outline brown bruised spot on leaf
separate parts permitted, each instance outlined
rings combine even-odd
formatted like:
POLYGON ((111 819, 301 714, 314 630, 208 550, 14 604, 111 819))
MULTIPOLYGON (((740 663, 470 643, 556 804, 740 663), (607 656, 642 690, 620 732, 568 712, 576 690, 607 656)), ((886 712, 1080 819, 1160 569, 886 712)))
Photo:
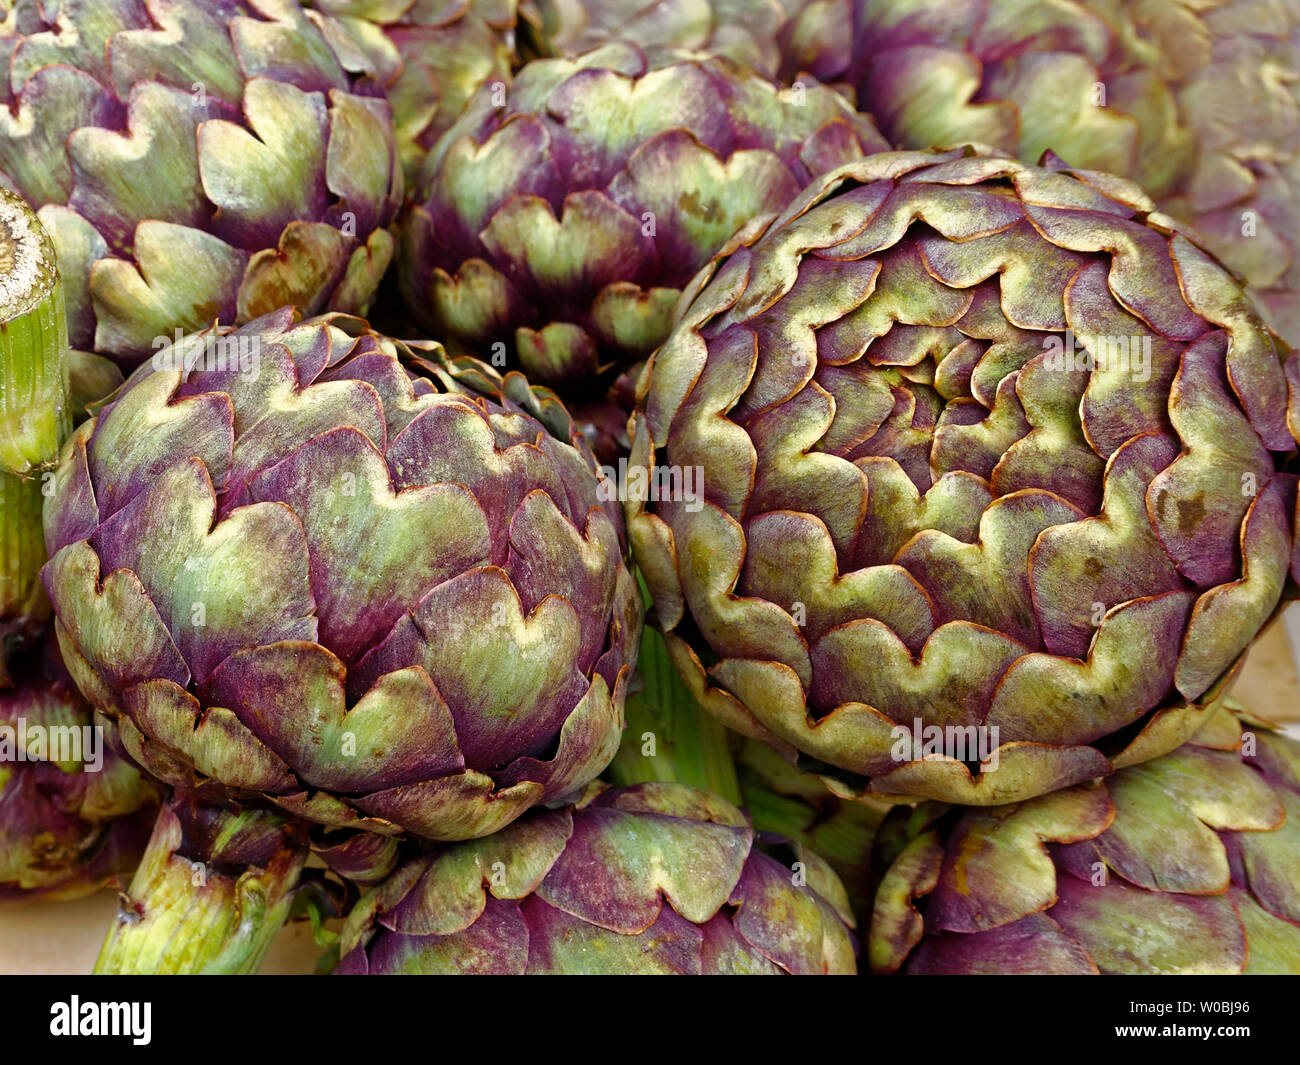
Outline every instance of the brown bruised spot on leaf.
POLYGON ((1180 500, 1178 504, 1178 522, 1180 532, 1190 535, 1199 525, 1205 517, 1206 511, 1203 494, 1199 494, 1191 499, 1180 500))
MULTIPOLYGON (((1199 493, 1195 497, 1176 500, 1178 530, 1185 535, 1190 535, 1198 528, 1206 513, 1203 493, 1199 493)), ((1157 513, 1163 516, 1169 515, 1170 492, 1166 490, 1159 492, 1156 502, 1157 513)))
POLYGON ((700 191, 696 189, 691 189, 680 197, 679 206, 684 213, 701 220, 711 222, 716 221, 723 213, 717 198, 712 198, 706 203, 702 200, 700 191))

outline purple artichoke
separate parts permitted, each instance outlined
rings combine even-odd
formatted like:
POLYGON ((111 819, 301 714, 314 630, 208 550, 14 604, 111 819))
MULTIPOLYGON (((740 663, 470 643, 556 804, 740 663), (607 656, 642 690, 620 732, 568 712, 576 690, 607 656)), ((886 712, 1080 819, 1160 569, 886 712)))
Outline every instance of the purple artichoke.
POLYGON ((868 947, 873 971, 958 974, 1234 974, 1300 974, 1300 745, 1246 715, 1238 719, 1225 710, 1190 743, 1155 760, 1122 769, 1104 782, 1069 788, 1010 806, 970 809, 925 805, 914 811, 895 810, 882 829, 882 857, 889 860, 877 894, 868 947))
POLYGON ((486 85, 427 158, 421 191, 401 238, 399 276, 411 310, 447 342, 522 367, 531 379, 558 387, 568 401, 602 400, 610 379, 648 354, 667 336, 680 290, 745 224, 780 210, 816 173, 885 145, 871 124, 835 93, 816 84, 789 89, 723 59, 661 54, 652 61, 636 46, 615 43, 575 59, 547 59, 528 64, 506 93, 486 85))
POLYGON ((1227 271, 1128 182, 1096 172, 1030 166, 983 149, 885 153, 843 167, 810 186, 754 244, 736 250, 687 308, 641 379, 626 486, 630 536, 675 662, 700 699, 732 727, 812 760, 846 793, 871 792, 984 805, 1041 795, 1169 751, 1193 734, 1280 602, 1292 560, 1297 478, 1286 471, 1300 426, 1300 392, 1288 393, 1283 347, 1227 271))
POLYGON ((487 834, 534 806, 576 793, 606 765, 618 743, 624 693, 640 629, 640 603, 626 563, 621 514, 602 489, 591 456, 552 397, 534 394, 517 375, 503 381, 482 365, 441 360, 436 345, 401 349, 354 319, 327 317, 294 324, 287 309, 236 330, 194 335, 172 357, 194 369, 141 367, 100 414, 74 432, 45 513, 50 560, 43 572, 68 668, 95 706, 120 722, 126 748, 154 775, 178 787, 263 799, 316 824, 454 840, 487 834), (398 349, 409 359, 424 355, 431 376, 414 378, 397 359, 398 349))
MULTIPOLYGON (((824 82, 840 81, 849 71, 853 38, 850 0, 528 0, 522 5, 524 50, 548 56, 574 56, 614 41, 632 42, 643 48, 668 48, 720 56, 790 84, 807 75, 824 82)), ((845 83, 836 87, 851 98, 852 88, 845 83)))
POLYGON ((796 849, 794 870, 780 854, 780 841, 757 835, 739 810, 721 798, 681 784, 649 783, 591 793, 574 807, 533 812, 487 840, 451 845, 410 861, 357 905, 343 928, 339 974, 850 974, 856 972, 850 912, 838 879, 816 857, 796 849))
POLYGON ((372 86, 357 86, 330 43, 339 41, 338 29, 289 0, 19 0, 0 25, 0 52, 9 60, 0 119, 0 180, 30 201, 55 242, 64 283, 71 343, 134 365, 181 329, 202 329, 217 320, 244 322, 289 303, 306 313, 364 310, 392 256, 393 238, 384 228, 392 221, 403 192, 389 106, 372 86))

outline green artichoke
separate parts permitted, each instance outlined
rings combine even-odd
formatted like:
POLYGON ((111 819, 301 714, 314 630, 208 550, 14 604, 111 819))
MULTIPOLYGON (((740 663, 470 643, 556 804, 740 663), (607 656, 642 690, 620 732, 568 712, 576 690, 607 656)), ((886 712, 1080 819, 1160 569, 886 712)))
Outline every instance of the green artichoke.
POLYGON ((78 898, 97 889, 106 882, 129 876, 143 853, 155 815, 158 792, 117 749, 112 724, 94 715, 64 672, 52 647, 43 664, 38 653, 24 659, 12 690, 0 690, 0 902, 78 898))
POLYGON ((841 885, 825 865, 804 853, 781 854, 781 844, 756 834, 740 811, 723 799, 679 783, 648 783, 605 791, 597 787, 574 807, 533 812, 487 840, 451 845, 412 860, 359 902, 345 923, 338 974, 851 974, 856 971, 852 921, 841 885))
POLYGON ((692 276, 755 218, 778 212, 815 174, 885 145, 872 125, 832 91, 815 84, 787 90, 724 59, 659 54, 653 61, 632 44, 612 44, 576 59, 547 59, 527 64, 504 98, 485 86, 427 159, 422 188, 400 239, 399 277, 411 311, 451 346, 492 355, 494 364, 520 366, 537 383, 553 385, 568 402, 603 401, 611 379, 641 360, 667 336, 678 296, 692 276))
POLYGON ((621 511, 600 481, 593 459, 554 396, 471 360, 447 360, 436 344, 399 345, 340 315, 294 323, 288 308, 237 329, 192 335, 174 351, 139 368, 116 396, 71 436, 44 514, 50 560, 42 572, 68 668, 92 704, 119 722, 125 747, 154 777, 213 801, 273 806, 316 827, 460 840, 494 832, 533 806, 574 796, 611 760, 620 739, 624 695, 640 632, 641 604, 627 563, 621 511))
POLYGON ((369 78, 382 87, 392 107, 398 146, 408 180, 415 180, 425 155, 462 110, 472 94, 483 84, 497 81, 504 87, 510 76, 515 49, 516 0, 311 0, 311 6, 330 17, 321 27, 341 32, 344 39, 334 38, 344 67, 369 78))
POLYGON ((28 205, 10 191, 0 188, 0 690, 11 684, 9 661, 39 636, 50 610, 37 576, 46 556, 41 526, 42 494, 71 424, 68 351, 62 290, 53 244, 28 205))
POLYGON ((0 182, 20 192, 38 211, 59 253, 71 343, 133 366, 173 338, 175 329, 202 329, 217 320, 244 322, 290 303, 306 313, 364 310, 393 254, 393 238, 386 230, 400 204, 402 185, 388 103, 360 90, 331 45, 342 33, 289 0, 68 0, 56 4, 19 0, 0 26, 0 49, 10 69, 0 119, 0 182))
POLYGON ((1300 343, 1300 78, 1300 9, 1285 0, 1053 0, 857 0, 851 76, 861 104, 873 113, 892 142, 907 149, 981 141, 1033 162, 1049 149, 1076 167, 1109 170, 1139 183, 1167 212, 1198 228, 1214 253, 1251 283, 1252 294, 1291 343, 1300 343))
POLYGON ((953 809, 927 804, 914 811, 895 810, 886 825, 888 866, 879 887, 867 946, 875 972, 970 974, 1300 974, 1300 745, 1254 719, 1225 712, 1192 741, 1168 755, 1120 770, 1104 782, 1066 789, 1020 803, 987 809, 953 809))
POLYGON ((689 305, 641 378, 624 491, 632 544, 675 662, 700 701, 735 729, 805 757, 845 794, 874 793, 983 805, 1010 802, 1072 785, 1171 750, 1193 734, 1282 597, 1291 561, 1297 478, 1281 469, 1294 452, 1300 396, 1288 393, 1281 346, 1229 273, 1128 182, 1102 173, 1026 165, 987 149, 876 154, 815 181, 754 244, 736 250, 689 305))

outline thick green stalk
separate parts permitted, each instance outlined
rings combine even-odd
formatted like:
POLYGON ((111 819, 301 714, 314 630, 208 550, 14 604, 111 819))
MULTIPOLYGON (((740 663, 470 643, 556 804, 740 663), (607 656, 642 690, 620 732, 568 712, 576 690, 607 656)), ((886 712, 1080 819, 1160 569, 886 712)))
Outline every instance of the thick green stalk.
POLYGON ((94 968, 98 974, 247 974, 257 972, 278 932, 287 920, 307 854, 281 817, 259 810, 227 811, 175 799, 161 809, 150 843, 115 918, 94 968))
POLYGON ((621 786, 654 781, 674 782, 707 790, 739 805, 743 801, 730 746, 731 736, 716 719, 704 711, 681 680, 670 659, 662 635, 648 626, 644 631, 637 666, 645 686, 626 700, 626 727, 622 744, 608 771, 609 778, 621 786))
POLYGON ((56 464, 61 446, 71 427, 68 352, 64 304, 53 245, 28 205, 14 194, 0 188, 0 687, 9 685, 9 655, 48 618, 48 607, 36 576, 45 559, 41 509, 43 478, 56 464))

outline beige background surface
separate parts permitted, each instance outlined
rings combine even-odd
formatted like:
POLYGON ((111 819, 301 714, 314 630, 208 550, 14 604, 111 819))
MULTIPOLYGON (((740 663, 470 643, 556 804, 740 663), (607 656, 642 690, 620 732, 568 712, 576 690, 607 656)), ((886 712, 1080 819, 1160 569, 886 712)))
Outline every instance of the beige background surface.
MULTIPOLYGON (((118 901, 115 892, 105 891, 73 903, 30 904, 0 908, 0 974, 89 974, 118 901)), ((1300 676, 1296 667, 1300 657, 1300 606, 1293 607, 1283 624, 1276 624, 1258 641, 1232 694, 1262 716, 1296 724, 1295 734, 1300 738, 1300 676)), ((278 938, 261 971, 270 974, 311 974, 319 953, 306 922, 289 925, 278 938)))

